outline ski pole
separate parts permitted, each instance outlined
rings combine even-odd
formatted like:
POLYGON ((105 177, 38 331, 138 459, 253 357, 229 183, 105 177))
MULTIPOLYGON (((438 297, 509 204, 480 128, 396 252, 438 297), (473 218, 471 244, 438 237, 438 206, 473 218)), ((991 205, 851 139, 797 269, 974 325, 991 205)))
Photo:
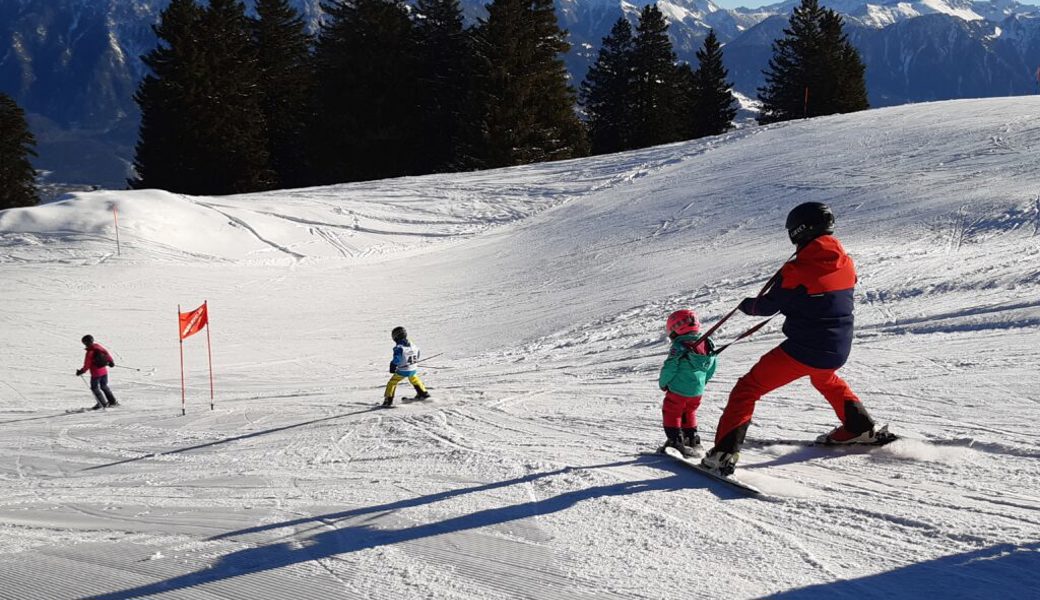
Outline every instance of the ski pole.
POLYGON ((88 382, 87 381, 82 374, 79 377, 84 381, 85 385, 89 388, 90 388, 90 383, 88 382))
POLYGON ((126 367, 128 366, 119 365, 115 365, 115 368, 120 368, 137 371, 140 372, 141 370, 140 368, 126 367))
POLYGON ((422 363, 423 362, 443 355, 444 353, 443 352, 425 358, 417 361, 414 364, 422 363))
POLYGON ((723 345, 716 349, 712 354, 717 356, 717 355, 730 346, 752 335, 764 326, 776 316, 773 315, 745 331, 730 342, 723 345))
MULTIPOLYGON (((780 278, 783 266, 768 279, 755 298, 756 302, 772 288, 780 278)), ((709 338, 717 329, 734 315, 739 309, 739 304, 734 308, 704 334, 700 339, 709 338)), ((769 318, 740 335, 734 341, 727 344, 718 349, 714 354, 718 354, 724 349, 733 343, 751 335, 767 323, 772 317, 769 318)), ((792 256, 787 259, 784 264, 797 257, 797 250, 792 256)))

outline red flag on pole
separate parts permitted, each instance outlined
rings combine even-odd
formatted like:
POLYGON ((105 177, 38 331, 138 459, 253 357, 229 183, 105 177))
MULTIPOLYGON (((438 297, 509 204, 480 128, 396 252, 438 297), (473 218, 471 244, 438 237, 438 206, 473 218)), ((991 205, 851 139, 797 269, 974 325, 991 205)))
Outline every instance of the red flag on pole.
POLYGON ((181 341, 202 330, 208 323, 207 305, 205 303, 198 308, 187 313, 179 312, 180 337, 181 341))
POLYGON ((186 414, 186 392, 184 368, 184 359, 183 340, 191 336, 205 328, 207 333, 207 348, 209 363, 209 367, 211 399, 211 410, 215 409, 214 402, 213 369, 212 364, 212 354, 208 323, 208 302, 204 301, 203 305, 194 310, 182 313, 178 304, 179 332, 179 339, 181 362, 182 406, 182 415, 186 414))

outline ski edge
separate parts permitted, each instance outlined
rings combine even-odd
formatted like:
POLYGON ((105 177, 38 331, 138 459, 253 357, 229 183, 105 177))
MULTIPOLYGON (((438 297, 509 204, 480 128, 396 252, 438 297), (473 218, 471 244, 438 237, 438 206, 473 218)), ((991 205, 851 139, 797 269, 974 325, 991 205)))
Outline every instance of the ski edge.
POLYGON ((725 476, 704 467, 698 463, 682 457, 674 448, 665 448, 665 454, 670 457, 696 471, 714 480, 725 483, 732 487, 750 495, 754 497, 766 497, 766 494, 761 490, 749 484, 743 482, 731 476, 725 476))
POLYGON ((814 439, 746 439, 743 444, 747 447, 760 448, 771 446, 793 446, 811 448, 874 448, 881 447, 902 439, 899 435, 889 432, 886 425, 878 430, 879 439, 872 443, 860 443, 848 444, 820 442, 814 439))

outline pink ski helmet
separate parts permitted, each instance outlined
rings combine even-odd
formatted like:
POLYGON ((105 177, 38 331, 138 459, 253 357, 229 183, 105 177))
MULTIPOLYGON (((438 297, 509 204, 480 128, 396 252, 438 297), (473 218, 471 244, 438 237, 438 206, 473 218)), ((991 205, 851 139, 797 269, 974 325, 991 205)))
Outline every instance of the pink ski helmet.
POLYGON ((668 317, 666 328, 667 332, 671 337, 675 337, 690 333, 696 333, 700 331, 700 323, 696 315, 693 311, 687 309, 683 309, 674 312, 668 317))

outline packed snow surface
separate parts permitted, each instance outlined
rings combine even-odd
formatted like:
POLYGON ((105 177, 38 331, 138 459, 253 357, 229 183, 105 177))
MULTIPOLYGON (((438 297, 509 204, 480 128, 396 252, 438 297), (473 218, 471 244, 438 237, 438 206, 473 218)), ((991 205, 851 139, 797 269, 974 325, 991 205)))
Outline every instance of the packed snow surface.
MULTIPOLYGON (((0 381, 0 599, 295 599, 924 598, 1035 598, 1040 581, 1040 97, 914 105, 742 130, 704 140, 581 160, 507 169, 217 198, 144 191, 81 193, 41 207, 0 212, 3 355, 0 381), (669 311, 689 306, 709 325, 758 288, 793 251, 782 227, 787 210, 804 201, 827 201, 838 215, 837 234, 858 263, 857 334, 845 375, 877 420, 905 438, 881 449, 836 449, 797 446, 837 424, 826 402, 802 381, 760 401, 737 474, 767 492, 767 500, 749 498, 652 452, 662 440, 657 373, 668 346, 662 328, 669 311), (420 372, 434 400, 410 403, 404 382, 395 409, 379 409, 396 325, 404 325, 428 358, 420 372), (103 412, 66 413, 93 404, 85 379, 73 375, 84 359, 79 337, 89 332, 113 352, 110 384, 123 406, 103 412), (205 334, 184 341, 187 405, 183 416, 176 312, 210 306, 215 405, 211 411, 205 334)), ((723 354, 698 416, 708 441, 735 380, 781 339, 779 320, 723 354)), ((757 321, 739 315, 717 337, 724 343, 757 321)))

